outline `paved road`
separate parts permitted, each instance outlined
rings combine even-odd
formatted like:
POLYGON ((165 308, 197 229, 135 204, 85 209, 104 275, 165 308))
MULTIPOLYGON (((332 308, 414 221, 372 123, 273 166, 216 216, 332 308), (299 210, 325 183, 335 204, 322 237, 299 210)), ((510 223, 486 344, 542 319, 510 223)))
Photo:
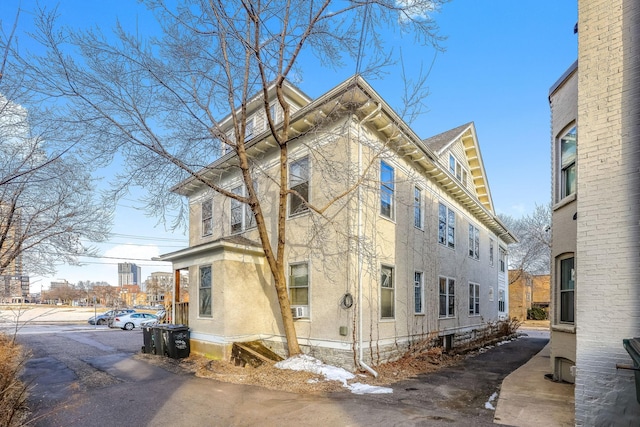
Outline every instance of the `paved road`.
POLYGON ((144 426, 167 425, 192 426, 417 426, 492 426, 493 411, 484 408, 485 403, 499 387, 504 377, 524 363, 549 341, 544 333, 520 339, 466 359, 458 365, 395 384, 393 394, 379 395, 354 395, 347 392, 323 396, 299 395, 219 382, 195 377, 183 372, 171 372, 137 357, 142 344, 142 332, 80 326, 42 326, 23 327, 18 336, 19 341, 32 349, 33 357, 26 366, 25 377, 31 381, 30 405, 34 411, 31 426, 144 426))

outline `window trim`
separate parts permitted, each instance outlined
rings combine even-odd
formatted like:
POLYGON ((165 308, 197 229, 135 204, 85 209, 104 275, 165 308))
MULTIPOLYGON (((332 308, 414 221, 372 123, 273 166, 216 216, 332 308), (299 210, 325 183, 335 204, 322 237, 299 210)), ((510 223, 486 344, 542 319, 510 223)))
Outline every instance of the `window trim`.
POLYGON ((575 325, 575 321, 576 303, 575 298, 576 294, 575 277, 576 266, 575 261, 575 254, 571 253, 560 256, 556 258, 557 278, 558 305, 557 321, 556 323, 564 325, 575 325), (571 278, 568 280, 573 281, 572 288, 562 289, 564 276, 563 278, 562 264, 564 262, 572 259, 573 265, 570 272, 571 278), (573 294, 572 303, 572 307, 573 320, 563 320, 563 294, 573 294))
POLYGON ((480 284, 473 282, 469 282, 469 317, 475 317, 480 316, 480 284))
POLYGON ((557 169, 555 174, 556 180, 557 202, 561 202, 565 199, 575 195, 577 190, 576 185, 577 185, 576 180, 577 167, 576 163, 577 159, 577 127, 574 121, 565 128, 559 134, 556 141, 557 159, 557 169), (564 165, 562 151, 563 141, 570 141, 570 138, 565 138, 572 133, 575 133, 574 142, 574 152, 573 156, 570 156, 568 161, 564 165), (573 191, 569 193, 567 190, 567 185, 568 181, 567 176, 572 172, 574 186, 573 191))
POLYGON ((209 197, 201 202, 201 233, 202 237, 211 236, 213 233, 213 198, 209 197), (205 217, 205 212, 204 207, 207 202, 210 207, 210 217, 205 217), (205 224, 208 220, 209 224, 209 233, 205 232, 206 229, 205 224))
POLYGON ((468 256, 475 260, 479 260, 480 256, 480 231, 478 227, 471 223, 469 223, 468 229, 469 233, 468 244, 469 244, 468 251, 468 256))
POLYGON ((498 289, 498 309, 499 313, 505 313, 506 311, 506 293, 505 289, 498 289))
POLYGON ((448 248, 455 250, 455 242, 456 238, 455 234, 456 224, 456 214, 454 210, 450 208, 445 204, 439 201, 438 210, 438 243, 448 248), (442 221, 441 212, 444 207, 445 218, 444 222, 442 221), (449 241, 450 230, 452 234, 452 241, 449 241), (451 215, 453 218, 453 224, 450 223, 451 215), (444 224, 444 227, 441 227, 441 224, 444 224))
POLYGON ((424 231, 424 224, 423 203, 422 201, 423 197, 423 189, 419 186, 415 185, 414 188, 414 227, 424 231))
POLYGON ((379 199, 380 197, 379 213, 381 216, 390 220, 395 221, 395 169, 391 164, 381 159, 380 166, 380 178, 379 199), (383 194, 385 191, 389 196, 389 215, 386 215, 383 211, 383 194), (391 173, 391 181, 384 181, 383 175, 383 171, 386 167, 391 173))
POLYGON ((291 160, 288 165, 287 177, 288 179, 288 187, 293 190, 297 187, 306 183, 307 189, 307 199, 297 205, 296 211, 292 211, 292 200, 296 195, 292 193, 288 194, 287 205, 287 213, 289 218, 307 214, 310 210, 307 204, 310 203, 311 197, 311 164, 309 155, 306 154, 291 160), (306 161, 306 173, 307 171, 306 181, 302 180, 294 186, 291 185, 292 181, 292 166, 303 161, 306 161))
MULTIPOLYGON (((232 198, 230 198, 230 213, 229 217, 230 225, 230 235, 240 234, 256 227, 255 219, 249 205, 232 198), (240 209, 240 229, 233 231, 233 214, 234 204, 238 204, 234 207, 240 209)), ((242 184, 234 187, 229 191, 232 193, 243 197, 247 197, 247 192, 246 185, 242 184)), ((257 184, 254 180, 253 184, 255 189, 257 190, 257 184)))
POLYGON ((449 161, 449 171, 457 180, 459 182, 465 187, 467 186, 468 175, 468 171, 453 153, 449 153, 450 156, 449 161))
POLYGON ((311 280, 311 276, 310 261, 300 261, 298 262, 293 262, 288 265, 287 291, 290 303, 291 308, 298 307, 306 307, 307 316, 299 318, 308 320, 311 316, 311 288, 310 284, 311 280), (293 277, 293 268, 302 265, 306 265, 307 269, 307 280, 306 284, 307 296, 307 304, 294 304, 292 299, 291 292, 291 288, 303 288, 305 287, 291 286, 293 277))
POLYGON ((494 244, 494 240, 493 238, 489 238, 489 263, 492 268, 494 265, 494 248, 495 248, 494 244))
POLYGON ((202 265, 198 266, 198 318, 206 318, 208 319, 213 318, 213 270, 212 265, 202 265), (209 289, 209 307, 210 313, 203 312, 202 308, 204 306, 202 298, 202 289, 209 289), (208 287, 202 287, 202 273, 204 269, 209 269, 209 282, 208 287))
POLYGON ((380 284, 379 282, 380 295, 379 300, 380 320, 385 321, 391 321, 395 320, 396 316, 396 306, 395 302, 396 297, 395 276, 395 267, 391 265, 385 264, 380 264, 380 284), (383 290, 390 290, 391 296, 391 306, 392 316, 383 317, 383 290), (382 273, 385 268, 390 270, 391 274, 391 286, 387 287, 383 286, 382 273))
POLYGON ((504 273, 506 272, 507 256, 507 251, 501 246, 499 246, 499 272, 504 273))
POLYGON ((423 271, 416 270, 414 273, 414 290, 413 294, 414 298, 414 315, 425 315, 425 294, 424 279, 424 275, 423 271), (420 309, 416 310, 418 300, 420 304, 420 309))
POLYGON ((448 319, 455 318, 456 316, 455 294, 456 280, 455 278, 444 276, 439 276, 438 281, 438 286, 439 304, 438 315, 439 319, 448 319), (442 315, 442 299, 443 295, 445 298, 445 305, 444 305, 446 313, 442 315), (444 280, 444 287, 445 291, 443 294, 441 290, 442 280, 444 280), (453 285, 453 292, 449 292, 451 291, 451 285, 453 285))
POLYGON ((245 135, 244 140, 245 142, 252 139, 255 135, 256 131, 256 125, 255 118, 256 117, 252 116, 246 119, 245 126, 245 135))

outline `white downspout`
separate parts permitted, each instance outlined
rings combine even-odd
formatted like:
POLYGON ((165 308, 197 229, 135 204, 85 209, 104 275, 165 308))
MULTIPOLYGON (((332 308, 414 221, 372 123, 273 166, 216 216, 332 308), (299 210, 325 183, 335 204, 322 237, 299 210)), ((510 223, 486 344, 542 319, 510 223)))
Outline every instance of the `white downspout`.
MULTIPOLYGON (((358 308, 359 312, 358 325, 358 362, 360 366, 377 378, 379 374, 364 362, 363 349, 363 312, 362 265, 363 263, 361 245, 362 234, 362 204, 361 185, 359 185, 357 191, 358 210, 357 217, 357 227, 358 237, 357 242, 358 264, 358 308)), ((358 134, 359 136, 361 125, 370 119, 381 110, 381 103, 376 108, 359 123, 358 134)), ((362 145, 358 137, 358 177, 362 172, 362 145)))

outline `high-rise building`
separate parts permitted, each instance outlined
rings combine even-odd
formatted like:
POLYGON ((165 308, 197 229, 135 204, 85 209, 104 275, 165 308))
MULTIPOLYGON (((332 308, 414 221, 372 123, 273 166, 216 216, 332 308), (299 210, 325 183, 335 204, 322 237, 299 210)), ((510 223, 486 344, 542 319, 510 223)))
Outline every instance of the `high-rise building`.
POLYGON ((135 264, 129 263, 118 263, 118 284, 121 288, 124 285, 141 285, 141 267, 139 267, 135 264))

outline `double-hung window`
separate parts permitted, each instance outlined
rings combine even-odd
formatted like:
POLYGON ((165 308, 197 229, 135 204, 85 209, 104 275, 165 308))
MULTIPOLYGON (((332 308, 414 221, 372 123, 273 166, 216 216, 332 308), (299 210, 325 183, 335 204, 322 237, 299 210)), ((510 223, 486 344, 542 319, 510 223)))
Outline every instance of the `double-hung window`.
POLYGON ((506 250, 501 247, 499 249, 499 271, 503 273, 505 272, 506 268, 506 250))
POLYGON ((451 248, 455 248, 455 212, 440 202, 439 207, 439 216, 438 239, 439 243, 451 248))
POLYGON ((418 187, 414 187, 414 226, 417 228, 422 229, 423 227, 422 202, 422 190, 418 187))
POLYGON ((450 153, 449 163, 449 167, 451 174, 455 176, 457 180, 461 182, 465 186, 467 185, 467 181, 468 177, 467 171, 457 159, 450 153))
POLYGON ((206 317, 212 317, 212 275, 211 266, 200 266, 199 271, 198 296, 199 300, 199 316, 206 317))
POLYGON ((309 272, 308 263, 290 264, 289 291, 289 296, 292 309, 298 309, 300 314, 295 317, 300 317, 309 318, 309 272))
POLYGON ((255 124, 253 116, 252 118, 248 118, 246 121, 245 132, 245 141, 247 141, 253 138, 255 129, 255 124))
POLYGON ((443 277, 439 277, 439 317, 442 318, 451 317, 455 316, 455 279, 451 278, 443 277))
POLYGON ((498 304, 498 308, 499 312, 505 312, 506 309, 505 304, 505 291, 503 290, 499 290, 498 304))
POLYGON ((560 180, 560 197, 561 199, 575 193, 576 189, 576 148, 577 137, 576 128, 575 126, 560 138, 560 165, 561 169, 560 180))
POLYGON ((208 236, 212 234, 213 222, 213 199, 208 199, 203 201, 201 206, 202 212, 202 236, 208 236))
POLYGON ((469 223, 469 248, 468 253, 471 258, 478 260, 479 258, 479 229, 473 225, 469 223))
MULTIPOLYGON (((238 233, 255 226, 255 217, 254 217, 250 207, 246 204, 234 199, 231 199, 230 217, 231 221, 231 233, 238 233)), ((239 186, 232 189, 231 192, 236 195, 245 196, 246 192, 246 186, 239 186)), ((256 187, 254 181, 254 189, 256 187)))
POLYGON ((414 314, 424 314, 424 294, 423 273, 416 271, 414 274, 414 314))
POLYGON ((385 266, 381 266, 381 293, 380 300, 381 308, 380 306, 381 318, 386 319, 393 319, 395 316, 395 295, 393 267, 385 266))
POLYGON ((560 321, 564 323, 574 323, 574 319, 575 309, 574 304, 575 280, 574 257, 563 259, 560 262, 560 321))
POLYGON ((309 210, 308 205, 305 203, 309 201, 309 160, 308 155, 290 163, 289 168, 289 188, 298 194, 291 193, 289 199, 289 215, 291 216, 303 213, 309 210))
POLYGON ((394 213, 395 207, 394 203, 395 193, 395 175, 394 168, 385 162, 381 160, 380 177, 380 214, 388 218, 394 219, 394 213))
POLYGON ((469 283, 469 316, 476 316, 480 315, 480 285, 475 283, 469 283))
POLYGON ((490 266, 494 267, 494 241, 491 237, 489 240, 489 260, 490 266))

